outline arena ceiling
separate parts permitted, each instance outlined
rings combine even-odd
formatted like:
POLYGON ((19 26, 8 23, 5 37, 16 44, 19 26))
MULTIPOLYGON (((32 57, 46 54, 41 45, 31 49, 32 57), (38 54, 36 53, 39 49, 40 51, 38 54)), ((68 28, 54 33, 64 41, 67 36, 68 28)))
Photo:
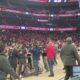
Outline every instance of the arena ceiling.
MULTIPOLYGON (((80 25, 80 17, 76 16, 77 17, 63 17, 65 18, 57 17, 51 17, 53 18, 49 17, 41 17, 37 16, 36 18, 36 16, 32 16, 20 14, 13 13, 7 12, 2 11, 1 13, 0 11, 0 24, 16 25, 27 26, 43 27, 79 27, 80 25)), ((26 0, 0 0, 1 7, 7 7, 13 9, 19 10, 21 9, 22 11, 26 11, 33 12, 39 14, 39 13, 42 14, 48 13, 49 14, 63 13, 67 12, 68 13, 73 13, 73 14, 77 12, 75 12, 78 8, 78 4, 77 2, 69 3, 64 3, 66 4, 61 3, 57 4, 49 3, 39 3, 29 2, 26 0)))
MULTIPOLYGON (((37 6, 36 9, 39 5, 40 7, 43 6, 41 7, 50 6, 70 6, 71 4, 71 6, 75 5, 76 6, 74 7, 78 6, 78 2, 73 2, 67 3, 69 2, 63 3, 45 3, 33 2, 26 0, 0 0, 0 6, 2 6, 12 8, 16 8, 20 9, 18 8, 26 9, 28 5, 29 6, 33 6, 32 7, 36 5, 37 6)), ((78 8, 79 7, 77 7, 77 8, 78 8)))
POLYGON ((48 18, 44 17, 39 17, 24 15, 20 14, 16 14, 7 12, 0 12, 0 25, 5 25, 3 24, 8 25, 13 25, 24 26, 28 26, 41 27, 79 27, 80 25, 80 17, 76 16, 72 17, 61 17, 63 18, 59 17, 55 18, 57 17, 53 18, 55 17, 51 18, 47 17, 48 18), (42 21, 45 20, 47 21, 42 21))

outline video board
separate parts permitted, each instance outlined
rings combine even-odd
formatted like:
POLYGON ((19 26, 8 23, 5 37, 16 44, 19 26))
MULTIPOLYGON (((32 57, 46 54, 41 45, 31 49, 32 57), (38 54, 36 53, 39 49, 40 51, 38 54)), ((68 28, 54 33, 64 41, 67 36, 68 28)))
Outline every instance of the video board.
POLYGON ((27 1, 39 2, 51 2, 55 3, 64 2, 75 2, 79 0, 29 0, 27 1))

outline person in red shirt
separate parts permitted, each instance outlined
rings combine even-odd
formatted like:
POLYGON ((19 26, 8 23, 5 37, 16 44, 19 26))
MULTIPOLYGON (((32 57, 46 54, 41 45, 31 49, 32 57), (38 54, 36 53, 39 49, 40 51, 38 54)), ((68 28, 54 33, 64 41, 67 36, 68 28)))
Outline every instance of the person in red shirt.
POLYGON ((48 62, 50 73, 49 77, 53 77, 54 75, 53 71, 53 67, 55 55, 55 47, 53 45, 52 41, 50 39, 49 42, 45 50, 47 55, 48 62))

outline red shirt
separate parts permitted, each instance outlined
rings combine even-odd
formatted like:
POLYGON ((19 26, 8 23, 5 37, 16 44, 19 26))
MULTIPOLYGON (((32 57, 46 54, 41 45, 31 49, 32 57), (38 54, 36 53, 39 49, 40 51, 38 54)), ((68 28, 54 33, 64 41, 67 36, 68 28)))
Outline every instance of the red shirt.
POLYGON ((55 55, 55 47, 52 45, 48 45, 46 49, 45 49, 47 56, 48 59, 54 59, 55 55))

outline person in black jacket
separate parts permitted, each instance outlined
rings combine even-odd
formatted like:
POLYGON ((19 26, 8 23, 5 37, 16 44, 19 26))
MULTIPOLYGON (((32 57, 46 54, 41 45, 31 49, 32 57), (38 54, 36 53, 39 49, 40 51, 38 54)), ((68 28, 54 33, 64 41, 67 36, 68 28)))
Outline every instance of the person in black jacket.
POLYGON ((38 75, 39 73, 39 65, 40 55, 41 51, 40 53, 40 48, 36 45, 34 45, 32 49, 29 51, 32 53, 33 63, 35 71, 35 75, 38 75))
POLYGON ((0 80, 6 80, 7 76, 7 74, 9 74, 13 76, 15 77, 13 78, 16 78, 20 80, 19 76, 16 74, 14 70, 11 66, 8 60, 5 56, 3 52, 5 48, 3 43, 1 41, 0 43, 0 65, 1 63, 0 68, 0 80))
POLYGON ((14 49, 10 52, 9 53, 9 58, 8 58, 11 65, 14 69, 16 71, 17 64, 18 62, 18 51, 15 49, 14 49))
POLYGON ((25 68, 26 58, 25 53, 26 55, 26 51, 23 45, 18 52, 18 65, 19 69, 18 70, 18 74, 24 77, 24 72, 25 68))

